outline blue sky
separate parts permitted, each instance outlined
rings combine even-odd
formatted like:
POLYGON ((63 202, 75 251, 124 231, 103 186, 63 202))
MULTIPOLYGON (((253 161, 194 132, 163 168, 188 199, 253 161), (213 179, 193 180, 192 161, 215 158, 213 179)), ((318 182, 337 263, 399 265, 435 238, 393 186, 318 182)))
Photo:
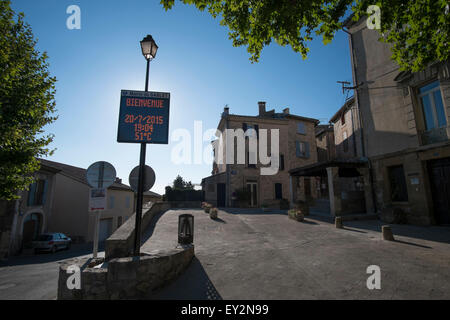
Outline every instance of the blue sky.
MULTIPOLYGON (((178 128, 186 128, 193 133, 194 120, 203 120, 203 130, 216 127, 224 105, 228 104, 231 113, 257 115, 257 101, 266 101, 268 106, 279 111, 288 106, 293 114, 325 120, 330 118, 342 104, 345 98, 337 81, 351 81, 351 70, 347 35, 341 31, 332 43, 324 47, 320 38, 311 43, 311 54, 306 61, 288 47, 281 47, 274 43, 263 50, 259 63, 251 64, 245 47, 234 48, 228 37, 228 29, 219 25, 219 19, 213 19, 209 14, 178 2, 173 9, 166 12, 157 0, 116 1, 14 0, 11 5, 16 12, 23 12, 38 41, 38 50, 48 52, 51 74, 58 79, 56 98, 58 121, 46 127, 46 132, 56 134, 51 147, 57 149, 50 160, 86 168, 95 161, 103 160, 114 164, 118 175, 127 184, 130 171, 139 163, 139 144, 116 143, 120 89, 144 90, 146 62, 140 51, 139 41, 149 33, 153 36, 159 47, 157 57, 151 62, 149 90, 171 92, 170 132, 178 128), (66 28, 67 6, 77 4, 81 9, 81 30, 70 30, 66 28)), ((179 174, 196 184, 211 173, 212 164, 174 165, 169 159, 176 141, 166 145, 147 145, 146 163, 156 171, 156 181, 153 191, 163 193, 165 187, 179 174)))

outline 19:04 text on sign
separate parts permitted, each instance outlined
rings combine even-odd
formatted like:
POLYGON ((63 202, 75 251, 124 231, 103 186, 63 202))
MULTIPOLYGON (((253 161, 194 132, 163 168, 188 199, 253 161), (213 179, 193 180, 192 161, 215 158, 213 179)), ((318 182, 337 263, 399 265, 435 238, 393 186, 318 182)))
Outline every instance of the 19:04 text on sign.
POLYGON ((170 105, 170 93, 122 90, 121 96, 117 142, 147 143, 168 144, 168 139, 169 109, 170 105))

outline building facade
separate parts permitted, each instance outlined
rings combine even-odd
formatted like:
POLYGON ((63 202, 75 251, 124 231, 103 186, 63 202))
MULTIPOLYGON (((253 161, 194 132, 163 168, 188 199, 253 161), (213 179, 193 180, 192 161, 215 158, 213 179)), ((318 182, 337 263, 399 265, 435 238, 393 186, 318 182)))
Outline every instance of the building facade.
POLYGON ((373 184, 377 210, 386 221, 392 219, 393 209, 401 212, 408 223, 424 225, 435 224, 450 224, 450 125, 450 65, 448 61, 429 65, 425 70, 415 73, 401 71, 396 63, 392 60, 389 45, 377 41, 380 36, 378 32, 367 28, 366 19, 356 22, 348 22, 347 27, 349 32, 355 94, 355 102, 360 110, 363 135, 362 144, 364 154, 369 160, 370 168, 374 176, 373 184))
MULTIPOLYGON (((220 207, 235 207, 239 206, 256 207, 266 206, 275 208, 280 206, 281 201, 289 204, 292 194, 292 188, 288 171, 292 168, 317 161, 317 151, 315 137, 315 128, 319 121, 314 119, 292 115, 287 107, 282 113, 277 113, 273 110, 267 112, 265 102, 258 102, 259 112, 257 116, 234 115, 229 113, 229 109, 225 108, 217 129, 222 133, 213 146, 216 160, 213 164, 212 176, 202 179, 202 187, 206 201, 220 207), (272 148, 272 143, 278 143, 279 148, 278 167, 277 173, 272 175, 262 174, 262 169, 271 166, 261 161, 259 145, 256 153, 251 151, 248 145, 255 141, 259 144, 262 139, 266 139, 265 130, 267 130, 267 151, 264 155, 270 156, 272 148), (244 153, 238 153, 238 143, 229 143, 235 139, 229 134, 244 134, 244 153), (242 190, 247 192, 248 199, 243 202, 239 195, 242 190), (278 130, 279 136, 278 141, 274 140, 272 130, 278 130), (258 161, 249 160, 254 159, 258 161)), ((314 187, 307 182, 301 181, 302 184, 298 191, 303 190, 303 196, 307 195, 314 191, 314 187)))
MULTIPOLYGON (((16 254, 30 247, 31 241, 41 233, 52 232, 59 232, 68 235, 75 242, 89 242, 93 241, 95 221, 94 213, 89 213, 89 193, 90 187, 86 180, 86 169, 76 167, 56 162, 40 159, 41 167, 39 171, 35 173, 36 180, 30 187, 28 191, 22 191, 20 200, 9 203, 10 222, 8 246, 4 251, 4 256, 16 254)), ((116 178, 116 182, 107 189, 107 209, 101 212, 99 234, 100 241, 104 240, 126 220, 134 213, 134 194, 130 187, 121 183, 120 179, 116 178)))

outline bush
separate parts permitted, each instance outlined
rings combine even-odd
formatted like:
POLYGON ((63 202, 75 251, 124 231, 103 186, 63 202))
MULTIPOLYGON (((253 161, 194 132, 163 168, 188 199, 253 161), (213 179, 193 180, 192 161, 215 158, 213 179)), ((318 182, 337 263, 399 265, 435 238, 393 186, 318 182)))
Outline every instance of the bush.
POLYGON ((302 221, 304 220, 304 216, 302 212, 296 209, 290 209, 288 212, 288 214, 289 218, 290 218, 297 221, 302 221))
POLYGON ((210 211, 210 218, 213 219, 217 219, 218 215, 218 209, 216 208, 211 208, 210 211))
POLYGON ((171 187, 166 187, 164 198, 165 200, 170 202, 177 201, 203 201, 203 192, 200 190, 182 189, 184 190, 178 189, 174 189, 171 187))

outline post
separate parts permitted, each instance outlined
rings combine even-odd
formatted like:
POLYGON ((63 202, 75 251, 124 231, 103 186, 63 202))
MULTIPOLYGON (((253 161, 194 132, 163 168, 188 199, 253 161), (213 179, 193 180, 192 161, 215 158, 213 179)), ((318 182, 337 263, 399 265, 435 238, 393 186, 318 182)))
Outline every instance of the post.
MULTIPOLYGON (((93 258, 97 258, 98 250, 99 225, 101 212, 97 210, 96 212, 95 210, 95 218, 94 231, 93 252, 93 258)), ((102 188, 103 186, 104 166, 104 162, 102 162, 100 167, 99 170, 99 175, 98 188, 102 188)))
POLYGON ((94 230, 94 234, 93 253, 93 258, 97 258, 98 250, 98 245, 99 229, 100 213, 99 211, 95 211, 95 217, 94 230))
MULTIPOLYGON (((141 143, 140 154, 139 172, 138 187, 136 208, 135 221, 135 227, 134 256, 140 256, 141 236, 141 222, 142 216, 143 194, 143 190, 145 178, 145 169, 144 171, 145 166, 146 148, 146 143, 141 143)), ((147 59, 146 79, 145 86, 145 91, 148 91, 150 59, 147 59)))

